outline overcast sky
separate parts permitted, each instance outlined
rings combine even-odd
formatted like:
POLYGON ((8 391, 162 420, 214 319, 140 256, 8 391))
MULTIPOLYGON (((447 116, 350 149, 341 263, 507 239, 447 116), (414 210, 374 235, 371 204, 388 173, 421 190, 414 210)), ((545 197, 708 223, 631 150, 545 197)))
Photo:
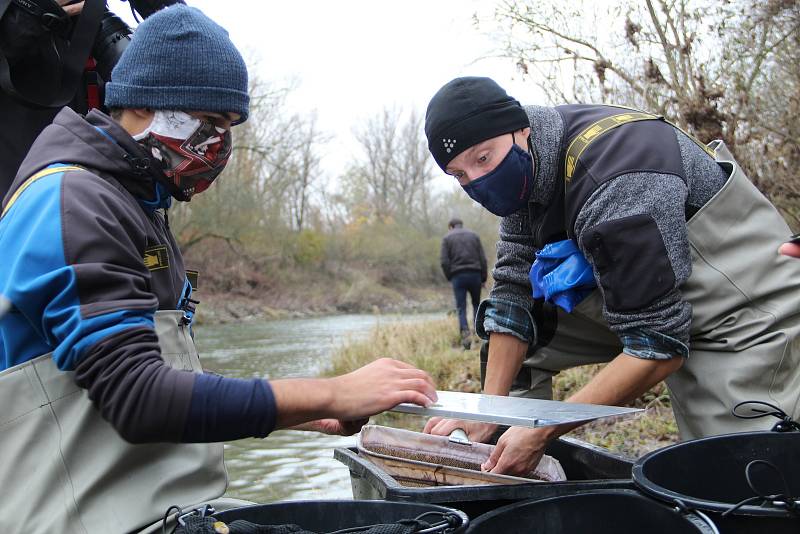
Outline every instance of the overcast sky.
MULTIPOLYGON (((423 113, 431 96, 449 79, 464 75, 486 75, 494 78, 523 104, 541 102, 540 93, 532 83, 521 81, 510 59, 480 59, 494 54, 497 44, 473 26, 473 14, 490 19, 495 2, 474 0, 449 0, 359 1, 186 0, 188 4, 199 8, 228 30, 234 43, 248 56, 258 55, 258 75, 267 80, 280 82, 295 78, 300 83, 288 104, 295 111, 317 111, 319 127, 337 137, 327 147, 323 165, 331 177, 339 175, 357 147, 352 139, 352 127, 387 106, 396 105, 408 110, 413 107, 423 113)), ((109 3, 110 8, 122 16, 128 7, 115 0, 109 3)))

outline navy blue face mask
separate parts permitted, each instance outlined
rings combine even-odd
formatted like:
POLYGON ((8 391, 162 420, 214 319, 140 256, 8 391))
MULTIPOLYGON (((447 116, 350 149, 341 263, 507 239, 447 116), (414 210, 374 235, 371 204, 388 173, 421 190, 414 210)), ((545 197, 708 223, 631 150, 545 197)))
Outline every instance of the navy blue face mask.
POLYGON ((494 170, 462 187, 469 196, 493 214, 503 217, 510 215, 527 205, 531 193, 533 174, 533 164, 531 154, 514 143, 508 154, 494 170))

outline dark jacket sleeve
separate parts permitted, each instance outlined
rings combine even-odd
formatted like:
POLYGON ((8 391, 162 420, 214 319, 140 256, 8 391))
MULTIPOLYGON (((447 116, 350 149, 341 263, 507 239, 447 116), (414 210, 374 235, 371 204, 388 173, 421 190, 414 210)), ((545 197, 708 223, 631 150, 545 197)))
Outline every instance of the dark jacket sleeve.
POLYGON ((479 252, 480 263, 481 269, 481 281, 486 283, 488 276, 488 266, 484 248, 483 247, 479 237, 477 237, 477 244, 479 252))
POLYGON ((441 267, 445 277, 448 281, 452 278, 451 271, 451 265, 450 254, 447 237, 442 239, 440 251, 440 261, 441 267))

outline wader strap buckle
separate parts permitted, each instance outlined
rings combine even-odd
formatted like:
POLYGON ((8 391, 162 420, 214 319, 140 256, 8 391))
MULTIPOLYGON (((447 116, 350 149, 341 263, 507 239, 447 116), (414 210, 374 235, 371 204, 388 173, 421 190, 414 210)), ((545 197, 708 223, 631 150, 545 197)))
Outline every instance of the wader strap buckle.
POLYGON ((210 505, 206 504, 199 508, 194 509, 188 512, 182 514, 178 516, 177 521, 180 526, 186 526, 185 519, 190 516, 195 515, 201 518, 213 515, 216 511, 214 507, 210 505))
POLYGON ((199 301, 190 298, 186 298, 184 303, 181 309, 183 312, 183 316, 181 319, 181 325, 187 325, 192 323, 194 315, 196 311, 196 307, 199 301))

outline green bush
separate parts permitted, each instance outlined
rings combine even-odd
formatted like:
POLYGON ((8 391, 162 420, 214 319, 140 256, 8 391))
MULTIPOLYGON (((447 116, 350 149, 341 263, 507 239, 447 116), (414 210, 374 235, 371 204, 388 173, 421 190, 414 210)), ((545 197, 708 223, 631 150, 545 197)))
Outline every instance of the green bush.
POLYGON ((325 254, 325 237, 320 233, 313 230, 302 230, 296 237, 293 257, 297 264, 302 266, 318 264, 324 260, 325 254))

